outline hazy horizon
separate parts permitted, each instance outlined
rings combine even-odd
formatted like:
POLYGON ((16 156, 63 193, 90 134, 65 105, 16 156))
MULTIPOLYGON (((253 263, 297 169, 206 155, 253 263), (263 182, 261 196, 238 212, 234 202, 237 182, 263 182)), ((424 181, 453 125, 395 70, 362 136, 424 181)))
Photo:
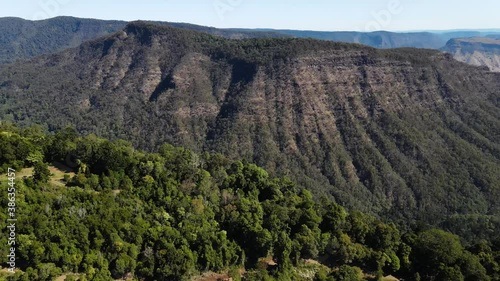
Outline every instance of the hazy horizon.
POLYGON ((446 29, 414 30, 376 30, 372 31, 352 30, 316 30, 310 29, 288 28, 257 27, 220 27, 200 24, 189 22, 162 20, 143 19, 127 20, 112 18, 106 18, 84 17, 65 15, 58 15, 58 16, 42 19, 32 20, 34 19, 25 18, 17 16, 0 16, 0 18, 17 18, 30 21, 42 21, 49 20, 60 17, 71 17, 75 18, 96 20, 109 21, 121 21, 125 22, 142 21, 165 22, 188 24, 217 28, 224 29, 240 29, 261 31, 284 30, 320 32, 383 32, 406 33, 411 33, 426 32, 435 33, 458 32, 489 32, 500 33, 500 28, 478 28, 474 29, 468 28, 446 29))
POLYGON ((305 3, 295 0, 290 1, 236 0, 195 0, 187 1, 165 0, 152 0, 146 3, 139 3, 129 0, 118 2, 101 2, 94 0, 83 1, 73 0, 23 0, 14 2, 3 0, 0 17, 15 17, 31 20, 39 20, 62 16, 108 20, 120 20, 125 21, 142 20, 178 22, 221 28, 274 29, 312 31, 355 31, 366 32, 382 30, 395 32, 446 31, 462 31, 477 30, 496 31, 500 30, 496 11, 500 10, 500 2, 489 0, 476 1, 473 6, 467 1, 460 1, 450 4, 427 0, 416 1, 412 0, 361 0, 354 2, 326 1, 318 0, 305 3))

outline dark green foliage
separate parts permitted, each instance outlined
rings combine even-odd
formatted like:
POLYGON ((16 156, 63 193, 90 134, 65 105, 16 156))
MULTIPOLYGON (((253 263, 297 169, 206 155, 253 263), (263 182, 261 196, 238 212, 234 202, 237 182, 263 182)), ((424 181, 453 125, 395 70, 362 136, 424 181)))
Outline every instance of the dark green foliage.
MULTIPOLYGON (((58 17, 39 21, 30 21, 17 18, 0 18, 0 64, 7 63, 11 63, 17 60, 29 59, 41 55, 45 55, 69 48, 75 47, 84 42, 90 40, 116 32, 124 28, 128 23, 124 21, 113 21, 77 18, 71 17, 58 17)), ((159 22, 154 22, 154 24, 174 27, 206 33, 222 37, 238 39, 260 37, 264 38, 271 37, 288 37, 287 35, 271 32, 247 30, 225 29, 219 29, 183 23, 159 22)))
POLYGON ((0 68, 0 117, 26 126, 38 122, 46 127, 18 129, 2 122, 0 137, 0 166, 4 174, 7 168, 34 167, 34 178, 19 179, 19 264, 25 280, 50 279, 61 270, 85 273, 88 280, 108 280, 132 274, 147 280, 181 280, 207 270, 220 271, 242 266, 248 270, 247 280, 292 280, 305 259, 319 260, 332 269, 328 274, 318 274, 318 279, 358 278, 357 266, 378 277, 387 274, 425 280, 498 280, 499 276, 500 178, 499 76, 459 64, 435 51, 410 49, 378 50, 355 45, 300 39, 251 39, 238 41, 136 21, 117 34, 83 44, 80 48, 0 68), (66 180, 67 188, 51 188, 46 163, 62 162, 74 169, 75 177, 66 180), (118 138, 127 138, 136 146, 158 153, 145 153, 118 138), (222 152, 230 158, 202 151, 222 152), (166 141, 186 148, 162 145, 166 141), (46 129, 58 132, 48 135, 41 133, 46 129), (63 129, 72 124, 79 130, 63 129), (95 133, 81 138, 80 133, 95 133))
MULTIPOLYGON (((10 63, 20 59, 29 59, 39 55, 50 54, 68 48, 75 47, 85 41, 116 32, 124 28, 128 22, 120 21, 109 21, 68 17, 57 17, 50 19, 34 22, 16 18, 0 18, 0 63, 10 63)), ((281 37, 310 38, 350 43, 359 43, 377 48, 394 48, 409 47, 438 49, 443 47, 450 38, 478 36, 482 34, 478 32, 446 33, 436 34, 423 32, 414 33, 372 32, 367 33, 361 32, 322 32, 287 30, 263 30, 241 29, 220 29, 184 23, 158 22, 152 22, 157 25, 169 26, 206 33, 221 37, 237 39, 254 38, 277 38, 281 37)))
POLYGON ((362 272, 360 268, 356 267, 352 267, 347 265, 343 265, 337 270, 339 271, 334 272, 333 275, 335 277, 335 281, 336 280, 362 281, 362 272))
MULTIPOLYGON (((185 193, 199 183, 204 187, 196 194, 204 196, 210 189, 211 181, 233 196, 239 196, 231 185, 241 185, 241 192, 258 189, 258 198, 233 204, 239 208, 255 208, 254 200, 275 200, 283 193, 282 183, 262 184, 276 176, 287 176, 301 188, 309 189, 316 199, 324 195, 350 210, 357 210, 393 221, 407 229, 421 222, 453 232, 470 242, 476 237, 489 240, 499 232, 500 161, 499 75, 457 63, 437 51, 417 49, 378 50, 357 45, 296 38, 231 40, 190 30, 159 26, 152 23, 134 22, 118 33, 83 44, 78 48, 24 62, 0 67, 0 117, 24 126, 38 123, 51 132, 60 130, 52 140, 41 140, 34 129, 30 138, 38 144, 31 147, 21 143, 18 148, 2 142, 3 169, 9 165, 16 167, 31 166, 38 161, 71 161, 78 167, 77 175, 69 185, 100 191, 119 188, 149 199, 166 194, 165 190, 158 191, 158 180, 164 172, 178 178, 185 193), (226 167, 216 155, 205 158, 179 148, 175 153, 163 142, 181 146, 200 154, 218 152, 232 159, 242 159, 265 168, 266 174, 250 165, 226 167), (113 145, 116 139, 127 139, 137 148, 160 153, 137 165, 133 160, 134 149, 126 145, 113 145), (62 129, 72 124, 80 134, 94 133, 87 143, 73 140, 76 131, 62 129), (167 167, 158 163, 157 157, 168 158, 167 167), (44 141, 50 142, 43 152, 37 147, 44 141), (211 174, 196 173, 200 166, 211 174), (135 190, 138 181, 144 188, 135 190), (105 136, 113 141, 98 140, 105 136)), ((288 214, 281 210, 273 210, 269 223, 279 226, 277 218, 285 214, 294 222, 293 235, 305 225, 316 236, 308 249, 294 249, 292 253, 321 251, 323 242, 318 230, 335 232, 339 228, 352 226, 359 234, 352 237, 351 243, 364 243, 366 227, 344 219, 331 207, 328 213, 304 207, 305 212, 288 214), (318 224, 317 218, 324 215, 326 219, 318 224)), ((269 240, 268 232, 247 224, 254 239, 269 240)), ((258 251, 273 251, 268 245, 258 251)), ((291 240, 303 239, 298 235, 291 240)))
MULTIPOLYGON (((491 277, 495 275, 497 271, 495 269, 487 273, 486 267, 490 264, 484 260, 481 262, 482 255, 475 255, 464 249, 459 239, 459 237, 441 230, 436 229, 432 229, 420 233, 415 240, 410 243, 412 248, 411 260, 414 260, 413 265, 414 270, 420 273, 421 276, 431 280, 491 280, 491 277)), ((483 241, 482 247, 488 247, 483 241)))
POLYGON ((36 162, 43 161, 43 153, 37 145, 39 141, 32 138, 22 138, 18 133, 18 129, 9 130, 9 125, 5 125, 1 127, 2 131, 0 134, 0 172, 5 173, 9 167, 15 169, 19 169, 31 165, 36 162), (10 131, 4 131, 5 128, 10 131))
POLYGON ((414 242, 412 254, 415 258, 414 259, 423 263, 414 265, 423 273, 432 274, 430 275, 437 273, 441 265, 450 266, 454 266, 463 254, 464 250, 460 242, 459 237, 443 231, 441 230, 434 229, 420 233, 414 242))
MULTIPOLYGON (((63 162, 65 152, 73 155, 78 173, 64 188, 50 186, 47 164, 43 162, 34 162, 35 180, 17 181, 18 191, 18 248, 18 265, 25 273, 14 276, 11 280, 51 280, 65 272, 81 273, 80 280, 108 280, 122 278, 130 274, 142 280, 183 280, 206 271, 228 272, 239 281, 241 268, 246 268, 243 280, 298 280, 301 270, 313 270, 316 280, 361 280, 361 271, 378 276, 391 274, 405 278, 412 278, 419 275, 425 280, 498 280, 499 272, 500 242, 483 240, 466 250, 456 235, 437 229, 416 232, 399 230, 396 225, 385 223, 369 215, 354 211, 350 213, 327 198, 316 201, 309 191, 298 189, 289 179, 273 178, 264 170, 253 164, 229 160, 220 155, 205 154, 200 156, 188 150, 167 145, 161 147, 160 153, 147 153, 132 149, 130 144, 120 141, 112 142, 92 136, 81 137, 67 131, 50 135, 41 135, 46 141, 38 146, 45 159, 63 162), (304 268, 304 259, 322 260, 323 266, 304 268), (209 171, 219 174, 214 178, 209 171)), ((20 145, 34 146, 35 141, 27 131, 14 133, 17 129, 3 128, 3 141, 16 147, 20 145)), ((4 222, 0 227, 5 227, 5 214, 0 214, 0 219, 4 222)), ((4 203, 7 197, 4 192, 0 199, 4 203)), ((6 243, 6 237, 0 237, 0 243, 6 243)), ((6 255, 5 249, 0 249, 0 255, 6 255)), ((18 161, 14 155, 9 161, 18 161)))
POLYGON ((35 162, 34 165, 33 178, 36 183, 46 183, 49 181, 51 174, 48 168, 48 164, 43 162, 35 162))

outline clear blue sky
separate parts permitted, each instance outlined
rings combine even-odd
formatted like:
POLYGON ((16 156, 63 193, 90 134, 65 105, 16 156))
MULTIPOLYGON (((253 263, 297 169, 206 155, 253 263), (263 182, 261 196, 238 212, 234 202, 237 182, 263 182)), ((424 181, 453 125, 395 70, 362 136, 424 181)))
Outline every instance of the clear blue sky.
POLYGON ((408 30, 478 29, 483 28, 500 28, 500 0, 453 1, 427 0, 144 0, 140 1, 124 0, 120 1, 102 0, 0 0, 0 17, 9 16, 21 17, 27 19, 38 19, 64 15, 80 17, 104 19, 134 20, 141 19, 191 23, 210 26, 222 27, 270 28, 312 30, 350 30, 371 31, 380 29, 401 31, 408 30))

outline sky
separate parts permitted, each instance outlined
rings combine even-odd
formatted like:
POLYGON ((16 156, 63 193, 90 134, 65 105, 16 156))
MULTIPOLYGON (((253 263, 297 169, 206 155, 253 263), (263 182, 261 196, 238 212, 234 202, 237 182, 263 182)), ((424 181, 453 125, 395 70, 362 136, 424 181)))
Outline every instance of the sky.
POLYGON ((0 0, 0 17, 12 16, 32 20, 37 20, 59 16, 71 16, 89 18, 125 20, 152 20, 189 23, 222 28, 263 28, 332 31, 372 31, 379 30, 402 31, 463 29, 500 29, 500 0, 460 0, 450 1, 426 0, 228 0, 120 0, 0 0))

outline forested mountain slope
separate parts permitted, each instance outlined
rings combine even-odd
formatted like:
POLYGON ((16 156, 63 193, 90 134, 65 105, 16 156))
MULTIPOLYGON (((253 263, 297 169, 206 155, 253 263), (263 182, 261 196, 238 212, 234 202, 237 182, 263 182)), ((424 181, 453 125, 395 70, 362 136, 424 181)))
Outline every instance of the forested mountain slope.
POLYGON ((299 39, 268 39, 230 40, 191 31, 136 22, 115 34, 54 55, 40 57, 28 62, 4 66, 0 70, 0 117, 24 125, 41 124, 52 130, 72 125, 80 132, 130 140, 139 148, 154 149, 164 141, 198 151, 220 152, 234 159, 246 159, 266 168, 273 174, 289 176, 316 194, 328 193, 345 206, 374 213, 410 224, 416 220, 445 225, 451 229, 487 236, 499 230, 490 222, 500 215, 500 103, 500 75, 454 61, 450 56, 436 51, 412 49, 378 50, 358 45, 299 39), (472 224, 494 226, 490 231, 467 229, 472 224))
MULTIPOLYGON (((91 19, 86 19, 71 17, 57 17, 49 19, 37 21, 31 21, 18 18, 8 18, 0 18, 0 63, 10 63, 20 59, 29 59, 41 55, 54 53, 68 48, 75 47, 86 41, 114 33, 122 29, 127 25, 127 21, 118 21, 91 19)), ((242 31, 226 29, 220 29, 184 23, 156 22, 154 24, 164 25, 199 31, 218 36, 229 38, 238 39, 260 37, 285 37, 288 36, 271 32, 261 32, 249 30, 242 31)))
POLYGON ((13 62, 19 59, 28 59, 39 55, 52 53, 72 47, 76 47, 85 41, 97 38, 98 37, 111 34, 123 28, 127 22, 115 21, 106 21, 87 19, 81 19, 66 17, 59 17, 51 19, 39 21, 30 21, 17 18, 0 18, 0 63, 8 63, 13 62))
MULTIPOLYGON (((232 39, 265 38, 284 38, 288 37, 309 38, 350 43, 356 43, 383 49, 407 47, 438 49, 443 49, 455 55, 455 59, 474 65, 480 65, 489 66, 498 64, 495 57, 491 58, 489 53, 484 54, 482 47, 477 45, 469 45, 466 52, 458 52, 454 49, 450 51, 449 46, 444 47, 450 39, 469 37, 488 36, 492 38, 498 37, 498 31, 461 31, 439 32, 389 32, 385 31, 367 32, 337 31, 332 32, 288 30, 229 28, 216 28, 185 23, 163 22, 156 21, 151 23, 202 32, 216 36, 232 39), (472 52, 479 53, 471 57, 472 52)), ((11 63, 17 60, 29 59, 40 55, 51 54, 68 48, 75 47, 86 41, 90 40, 122 30, 128 23, 124 21, 118 21, 91 19, 86 19, 71 17, 59 17, 38 21, 32 21, 8 17, 0 19, 0 64, 11 63)))
MULTIPOLYGON (((90 19, 62 16, 38 21, 33 21, 10 17, 0 18, 0 63, 11 62, 17 59, 26 59, 39 55, 52 53, 68 48, 77 46, 85 41, 116 32, 124 28, 129 23, 125 21, 90 19)), ((291 30, 232 28, 217 28, 186 23, 164 22, 154 21, 155 24, 192 30, 232 39, 289 37, 317 39, 350 43, 357 43, 377 48, 391 48, 412 47, 434 49, 443 48, 450 39, 473 37, 489 37, 494 38, 500 36, 497 30, 433 32, 391 32, 385 31, 365 32, 343 31, 313 31, 291 30)))
MULTIPOLYGON (((316 201, 308 190, 299 189, 290 179, 273 177, 254 164, 230 160, 219 154, 198 153, 164 144, 154 153, 145 153, 122 141, 111 142, 93 135, 81 136, 68 129, 48 135, 35 128, 20 129, 0 124, 0 185, 5 192, 0 193, 1 204, 15 203, 15 240, 16 270, 15 274, 4 272, 10 265, 2 263, 6 268, 0 272, 0 280, 19 281, 86 280, 100 281, 119 280, 215 280, 191 278, 210 271, 235 280, 258 281, 282 281, 391 280, 382 277, 390 274, 405 280, 458 280, 477 281, 500 280, 500 237, 484 240, 475 237, 470 243, 462 243, 459 237, 443 230, 420 227, 408 230, 356 211, 349 212, 326 197, 316 201)), ((12 217, 6 212, 0 212, 0 227, 11 231, 12 217)), ((11 255, 11 247, 0 247, 0 256, 11 255)), ((7 245, 13 236, 0 235, 0 243, 7 245)))

